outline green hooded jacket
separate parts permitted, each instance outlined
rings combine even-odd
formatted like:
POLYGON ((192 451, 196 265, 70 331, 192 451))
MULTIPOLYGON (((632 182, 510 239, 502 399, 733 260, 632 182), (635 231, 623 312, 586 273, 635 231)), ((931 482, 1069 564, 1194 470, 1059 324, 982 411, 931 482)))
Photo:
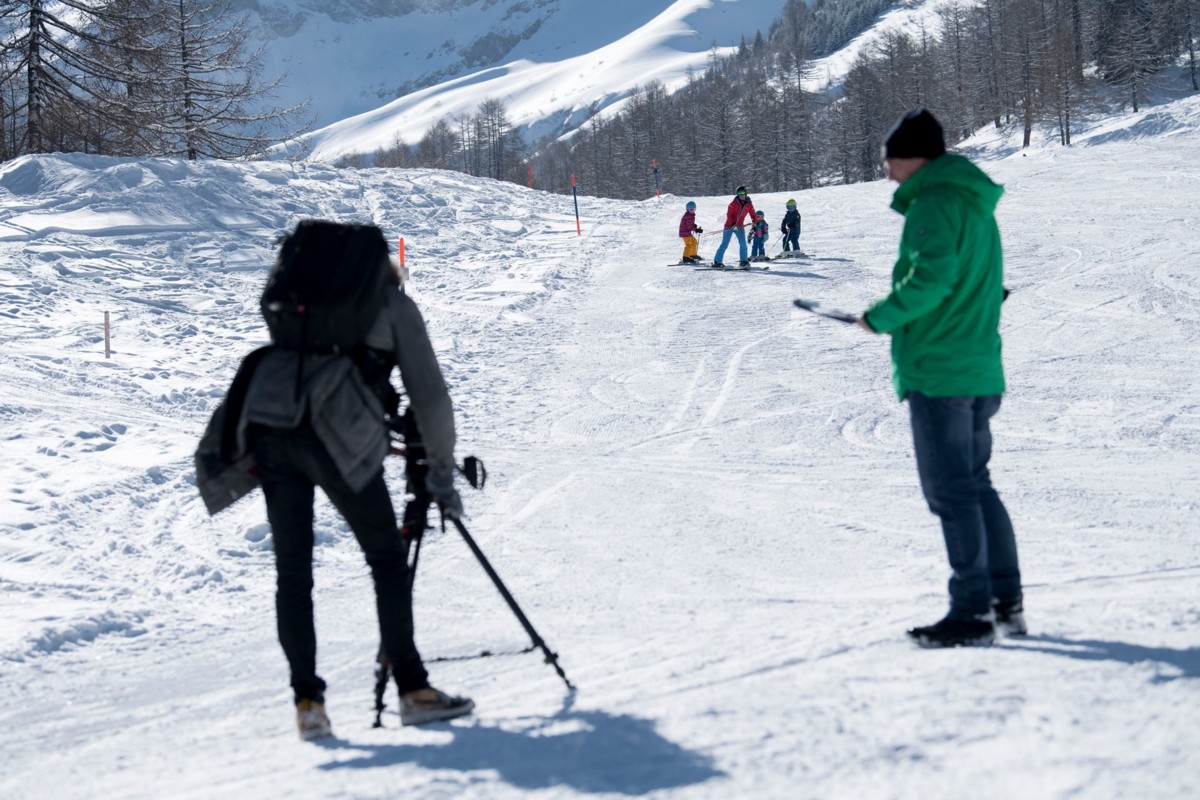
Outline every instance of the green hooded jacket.
POLYGON ((906 217, 898 257, 893 270, 891 293, 868 309, 864 318, 875 331, 892 335, 893 382, 902 402, 909 390, 933 397, 1001 395, 1005 388, 999 329, 1000 312, 1004 294, 1001 241, 993 212, 1004 190, 965 157, 948 152, 921 167, 897 188, 890 207, 906 217))

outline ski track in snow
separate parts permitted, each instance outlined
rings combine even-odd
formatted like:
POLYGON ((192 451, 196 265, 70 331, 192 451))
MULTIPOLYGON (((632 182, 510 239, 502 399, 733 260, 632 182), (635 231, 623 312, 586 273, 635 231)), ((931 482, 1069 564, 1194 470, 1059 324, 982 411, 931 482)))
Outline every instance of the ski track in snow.
MULTIPOLYGON (((918 492, 905 411, 891 392, 886 340, 791 309, 798 295, 855 311, 886 290, 900 225, 884 183, 754 196, 773 222, 790 195, 800 200, 809 259, 742 275, 661 266, 678 257, 677 222, 685 197, 627 203, 581 198, 584 236, 576 236, 570 200, 453 173, 44 156, 0 164, 0 431, 6 450, 0 469, 0 720, 11 733, 0 753, 0 797, 54 797, 65 783, 86 797, 673 797, 677 798, 1194 797, 1199 792, 1200 560, 1196 534, 1200 491, 1200 186, 1195 179, 1200 100, 1154 109, 1165 136, 1128 136, 996 158, 983 166, 1008 188, 999 210, 1012 294, 1003 318, 1009 391, 995 426, 994 476, 1018 527, 1032 636, 984 650, 916 651, 902 630, 942 614, 947 571, 940 535, 918 492), (374 221, 405 244, 414 287, 456 398, 461 448, 486 459, 492 478, 484 494, 464 490, 472 532, 581 691, 572 698, 537 654, 432 664, 434 684, 476 697, 475 718, 420 730, 399 729, 392 698, 383 731, 369 728, 375 631, 369 577, 351 533, 324 501, 318 506, 316 593, 320 654, 337 739, 315 746, 295 739, 284 660, 274 637, 271 539, 258 495, 209 521, 194 489, 191 459, 197 438, 243 355, 266 338, 256 306, 278 233, 308 215, 374 221), (111 314, 113 358, 103 358, 102 311, 111 314)), ((427 538, 416 588, 418 642, 427 658, 520 649, 527 639, 460 540, 435 530, 427 538)), ((698 198, 701 222, 716 227, 728 198, 698 198)))

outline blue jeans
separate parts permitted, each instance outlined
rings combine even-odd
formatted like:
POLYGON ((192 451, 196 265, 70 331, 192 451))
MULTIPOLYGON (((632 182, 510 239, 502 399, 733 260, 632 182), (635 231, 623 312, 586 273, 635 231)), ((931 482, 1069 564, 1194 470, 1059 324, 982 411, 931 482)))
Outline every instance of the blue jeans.
POLYGON ((916 391, 907 392, 916 459, 922 491, 931 511, 940 518, 952 573, 949 583, 950 619, 970 619, 989 613, 992 599, 1004 601, 1020 599, 1022 594, 1016 544, 1011 519, 991 483, 988 466, 993 444, 988 421, 1001 407, 1000 395, 930 398, 916 391))
POLYGON ((747 247, 744 229, 740 227, 724 229, 723 236, 721 244, 714 257, 714 262, 723 262, 723 258, 732 236, 736 234, 740 248, 740 260, 744 261, 748 260, 747 247))

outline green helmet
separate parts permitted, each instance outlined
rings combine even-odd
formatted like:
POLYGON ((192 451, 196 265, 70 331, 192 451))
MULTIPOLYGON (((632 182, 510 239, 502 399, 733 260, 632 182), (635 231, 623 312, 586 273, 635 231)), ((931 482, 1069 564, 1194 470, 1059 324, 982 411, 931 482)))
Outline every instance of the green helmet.
POLYGON ((795 200, 793 199, 789 199, 786 203, 786 207, 791 208, 795 207, 797 204, 795 200))
POLYGON ((695 210, 697 206, 695 202, 693 201, 689 201, 686 205, 686 209, 689 210, 695 210))
POLYGON ((747 193, 746 186, 742 185, 738 186, 734 193, 738 195, 745 194, 747 193))

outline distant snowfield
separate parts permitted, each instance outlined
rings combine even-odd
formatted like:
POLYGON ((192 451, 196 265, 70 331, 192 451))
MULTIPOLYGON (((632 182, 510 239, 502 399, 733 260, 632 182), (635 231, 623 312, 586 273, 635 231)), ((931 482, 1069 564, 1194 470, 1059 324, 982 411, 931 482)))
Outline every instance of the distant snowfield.
MULTIPOLYGON (((310 797, 1001 798, 1195 797, 1200 790, 1200 337, 1200 100, 1163 105, 1079 139, 1078 147, 1021 151, 983 164, 1008 190, 999 210, 1012 293, 1002 322, 1010 391, 995 426, 994 476, 1018 527, 1031 636, 986 649, 924 652, 907 643, 903 629, 941 616, 947 568, 939 531, 918 493, 905 410, 891 392, 886 340, 791 309, 797 295, 856 312, 886 290, 901 219, 887 209, 892 187, 879 183, 753 197, 775 227, 790 195, 799 201, 810 260, 734 275, 665 266, 678 258, 677 222, 685 199, 698 201, 700 224, 715 231, 728 198, 673 198, 630 203, 581 198, 583 237, 577 236, 569 199, 448 172, 340 171, 316 164, 231 164, 45 155, 0 164, 0 688, 2 798, 113 798, 310 797), (492 474, 485 493, 464 492, 471 530, 577 685, 572 697, 536 654, 431 664, 434 684, 476 698, 474 718, 419 730, 399 728, 392 696, 384 730, 370 728, 375 622, 367 571, 347 527, 321 502, 316 549, 320 662, 337 739, 317 746, 296 739, 284 660, 274 637, 271 541, 259 495, 209 521, 193 487, 192 450, 241 357, 266 337, 256 306, 277 234, 305 216, 377 221, 394 242, 403 235, 414 287, 454 391, 462 454, 483 456, 492 474), (103 357, 103 311, 112 317, 112 359, 103 357)), ((424 547, 416 590, 418 644, 428 658, 520 649, 526 638, 460 540, 435 532, 424 547)))
POLYGON ((871 48, 878 43, 882 35, 905 34, 920 43, 924 37, 934 38, 940 33, 939 13, 941 9, 953 5, 955 0, 917 0, 900 4, 880 14, 871 26, 834 53, 815 60, 811 73, 809 90, 817 91, 841 84, 859 56, 865 52, 869 56, 875 56, 871 48))
POLYGON ((536 3, 441 0, 417 3, 382 3, 359 0, 260 0, 247 10, 264 44, 263 59, 265 75, 284 76, 276 94, 286 106, 311 98, 318 124, 324 125, 366 111, 396 97, 401 84, 428 86, 515 61, 551 62, 574 58, 619 40, 664 13, 692 15, 700 29, 683 31, 673 45, 702 54, 715 38, 726 46, 736 44, 740 36, 768 26, 783 6, 784 0, 608 0, 604 3, 580 3, 573 0, 540 0, 536 3))
MULTIPOLYGON (((517 45, 501 62, 442 81, 361 113, 349 114, 282 147, 314 161, 333 162, 343 155, 370 153, 393 146, 399 137, 412 146, 439 120, 473 114, 488 99, 504 102, 510 123, 531 143, 543 136, 573 133, 594 114, 614 115, 637 90, 657 80, 673 91, 686 83, 689 73, 702 74, 714 50, 722 56, 733 52, 740 41, 768 31, 784 6, 783 0, 676 0, 669 2, 610 0, 604 3, 577 3, 549 14, 532 38, 517 45)), ((431 17, 417 15, 340 27, 335 42, 319 36, 329 23, 310 20, 296 37, 274 42, 271 50, 288 59, 278 66, 301 71, 289 79, 289 96, 301 89, 318 103, 319 120, 326 121, 331 106, 344 110, 364 102, 351 91, 364 76, 416 73, 447 57, 448 47, 431 48, 426 63, 415 56, 436 41, 463 42, 487 32, 490 19, 500 8, 473 6, 431 17), (361 64, 358 69, 345 69, 344 63, 361 64), (312 58, 311 53, 328 53, 326 58, 312 58)), ((518 3, 504 15, 531 13, 529 7, 518 3)))
MULTIPOLYGON (((412 146, 437 120, 473 115, 485 100, 501 100, 514 127, 531 143, 547 134, 570 136, 596 114, 605 119, 619 113, 637 92, 656 80, 673 92, 706 70, 712 55, 732 55, 741 37, 751 41, 757 32, 766 34, 785 6, 780 0, 675 0, 657 14, 643 0, 620 0, 554 14, 530 41, 522 42, 505 62, 428 86, 375 108, 339 120, 273 149, 279 153, 302 154, 308 160, 330 163, 350 154, 367 154, 394 146, 398 138, 412 146)), ((948 0, 922 0, 885 11, 872 25, 839 50, 812 62, 806 88, 813 92, 830 91, 839 86, 861 53, 871 50, 883 34, 902 32, 916 38, 938 32, 938 13, 948 0)), ((436 20, 402 20, 357 25, 345 32, 350 45, 338 38, 336 52, 352 51, 351 63, 378 53, 380 34, 395 25, 400 47, 428 47, 428 36, 414 35, 425 24, 437 28, 436 20)), ((336 59, 289 64, 307 76, 300 84, 322 104, 350 102, 350 94, 330 81, 345 83, 379 72, 368 68, 345 74, 334 66, 309 75, 315 64, 342 64, 336 59)), ((304 43, 324 29, 309 23, 289 46, 280 52, 322 50, 331 45, 326 39, 304 43)), ((460 37, 475 35, 486 20, 473 13, 449 26, 460 37)))

